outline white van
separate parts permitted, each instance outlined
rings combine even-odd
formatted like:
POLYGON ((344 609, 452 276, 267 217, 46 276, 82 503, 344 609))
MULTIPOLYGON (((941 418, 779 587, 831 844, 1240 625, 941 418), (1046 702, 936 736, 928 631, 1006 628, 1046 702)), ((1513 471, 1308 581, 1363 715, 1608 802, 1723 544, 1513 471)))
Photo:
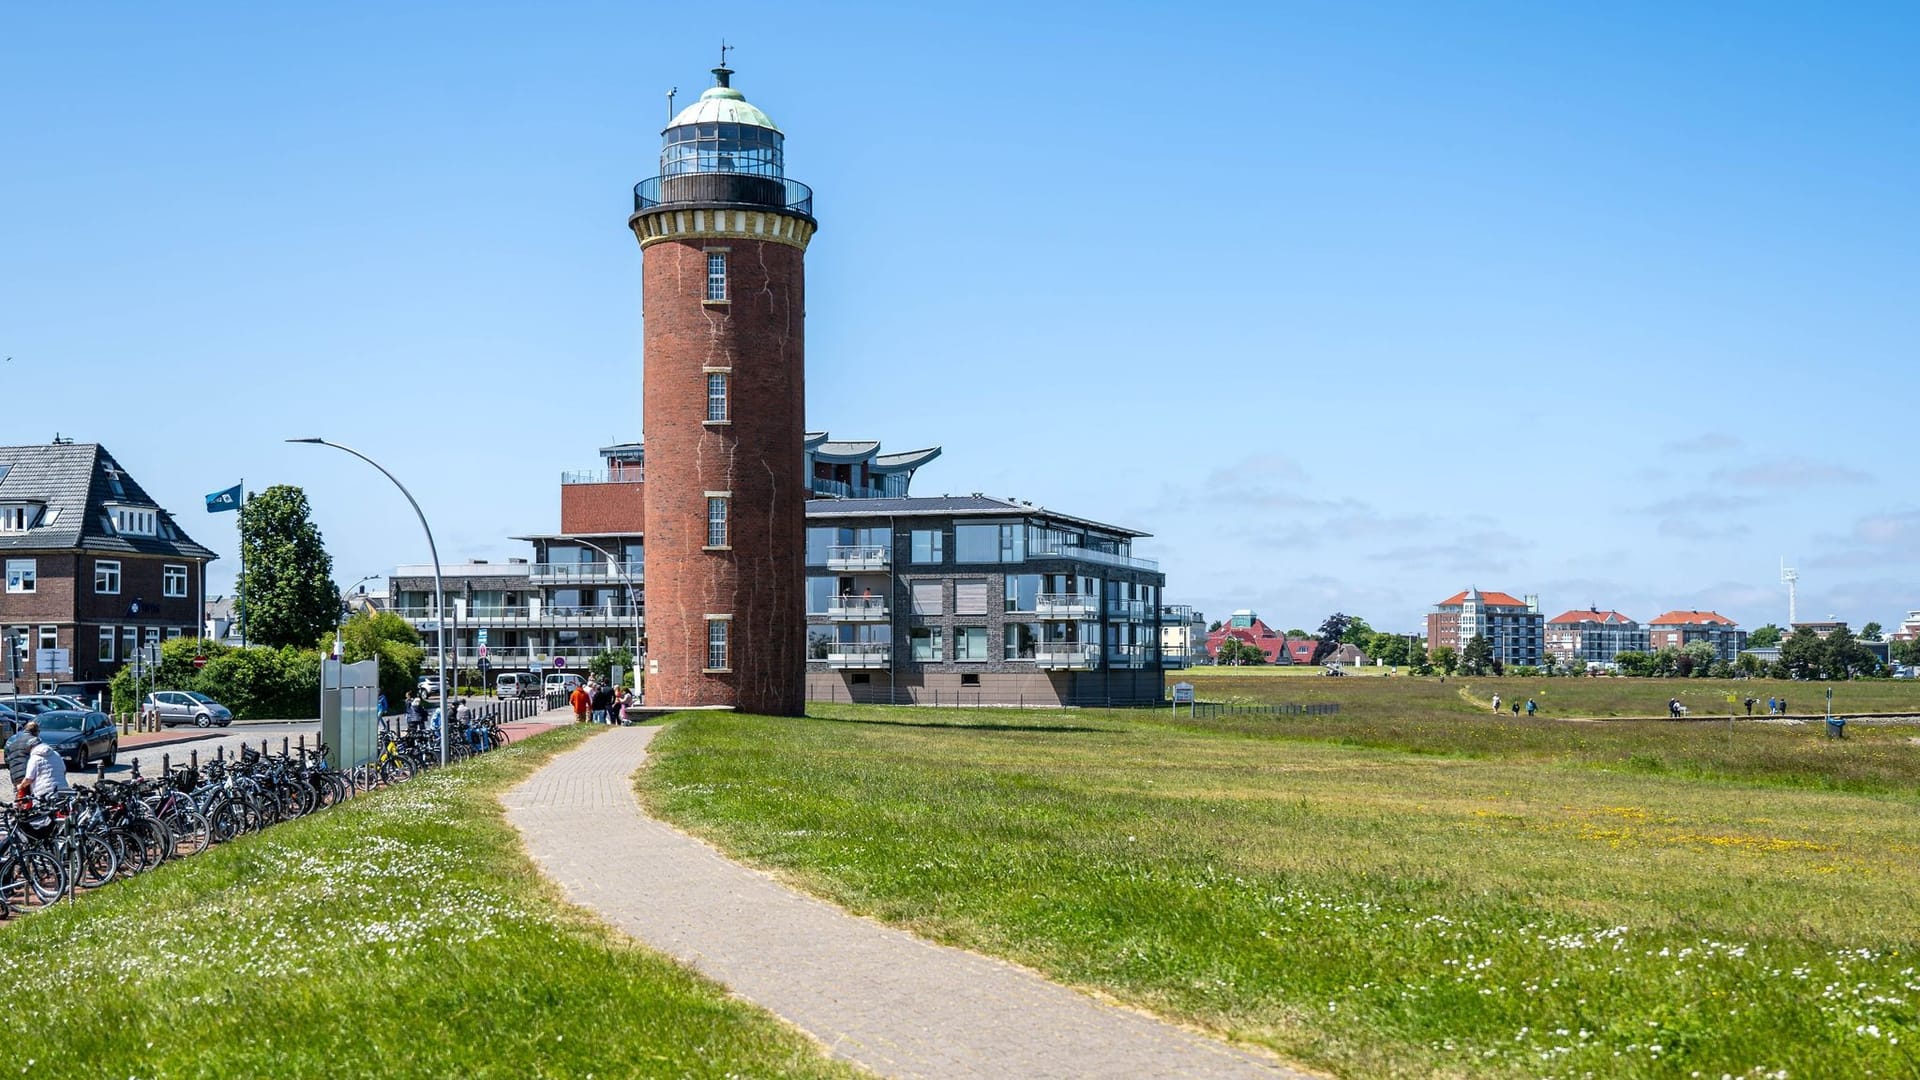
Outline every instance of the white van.
POLYGON ((532 697, 538 694, 540 685, 535 676, 525 672, 501 673, 496 678, 496 699, 532 697))
POLYGON ((585 678, 581 674, 574 672, 549 672, 545 677, 543 690, 545 695, 560 694, 570 694, 574 688, 584 684, 585 678))

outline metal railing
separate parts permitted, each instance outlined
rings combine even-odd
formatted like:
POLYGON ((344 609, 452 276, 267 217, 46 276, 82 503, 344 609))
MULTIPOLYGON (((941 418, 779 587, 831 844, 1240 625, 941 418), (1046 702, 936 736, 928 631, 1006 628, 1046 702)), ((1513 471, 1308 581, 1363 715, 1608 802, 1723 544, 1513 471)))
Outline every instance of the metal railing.
MULTIPOLYGON (((615 605, 590 606, 541 606, 536 615, 530 607, 519 606, 470 610, 444 620, 455 632, 463 632, 473 628, 513 624, 534 627, 545 625, 568 625, 612 621, 618 625, 631 625, 637 614, 644 614, 635 605, 615 605)), ((429 633, 437 632, 441 621, 430 609, 421 608, 394 610, 421 631, 429 633)))
POLYGON ((644 470, 643 466, 635 465, 596 470, 562 471, 561 480, 562 485, 621 483, 644 483, 644 470))
POLYGON ((825 478, 815 477, 810 480, 813 494, 831 497, 849 498, 853 496, 854 490, 850 483, 825 478))
POLYGON ((1091 619, 1099 617, 1099 599, 1096 595, 1067 593, 1039 594, 1034 603, 1034 613, 1041 618, 1070 619, 1091 619))
POLYGON ((1039 547, 1030 547, 1027 553, 1028 558, 1056 557, 1083 560, 1117 567, 1158 570, 1160 566, 1156 560, 1135 557, 1072 545, 1052 545, 1039 547))
POLYGON ((634 210, 640 211, 663 205, 713 203, 717 204, 764 207, 793 212, 811 217, 813 197, 810 187, 794 180, 741 173, 713 172, 692 172, 647 178, 634 186, 634 210))
POLYGON ((892 647, 890 643, 854 642, 835 642, 828 645, 827 662, 831 668, 890 668, 892 647))
POLYGON ((1093 669, 1098 667, 1100 658, 1100 646, 1092 643, 1040 642, 1034 647, 1034 659, 1038 667, 1058 669, 1093 669))
POLYGON ((1184 668, 1192 666, 1192 659, 1191 654, 1184 650, 1170 651, 1163 648, 1161 655, 1161 668, 1184 668))
POLYGON ((837 545, 827 548, 827 568, 832 569, 883 569, 889 565, 890 551, 886 545, 837 545))
POLYGON ((625 584, 626 579, 621 572, 622 567, 636 585, 644 581, 643 561, 629 560, 623 564, 604 562, 574 563, 529 563, 530 578, 541 583, 574 582, 625 584))
POLYGON ((1150 647, 1141 645, 1113 645, 1107 647, 1107 660, 1110 667, 1141 668, 1146 666, 1150 647))
POLYGON ((1192 605, 1182 604, 1176 604, 1170 605, 1164 604, 1159 606, 1159 615, 1162 622, 1190 623, 1194 612, 1192 605))
POLYGON ((1108 619, 1126 619, 1136 621, 1144 620, 1147 616, 1146 605, 1143 601, 1135 600, 1108 600, 1108 619))
POLYGON ((886 597, 874 596, 833 596, 828 600, 827 613, 828 617, 858 620, 885 618, 889 614, 886 597))

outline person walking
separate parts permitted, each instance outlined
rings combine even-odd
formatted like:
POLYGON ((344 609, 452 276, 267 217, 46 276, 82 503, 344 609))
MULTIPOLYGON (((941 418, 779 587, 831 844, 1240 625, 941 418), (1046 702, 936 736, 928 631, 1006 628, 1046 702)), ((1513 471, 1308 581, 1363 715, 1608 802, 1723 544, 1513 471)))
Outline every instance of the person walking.
POLYGON ((1522 706, 1519 701, 1513 701, 1511 704, 1511 711, 1513 716, 1517 718, 1520 714, 1522 706))
POLYGON ((614 722, 623 726, 628 723, 627 709, 632 705, 632 695, 630 689, 623 685, 616 691, 614 706, 614 722))
POLYGON ((1525 711, 1528 716, 1532 717, 1536 714, 1537 706, 1534 699, 1530 698, 1525 702, 1525 711))
POLYGON ((387 715, 389 703, 386 694, 380 693, 377 699, 377 712, 379 717, 383 718, 387 715))
POLYGON ((592 713, 592 718, 595 723, 607 724, 611 723, 614 700, 614 693, 610 685, 596 684, 590 696, 592 713))
POLYGON ((1783 717, 1788 715, 1788 707, 1787 700, 1782 696, 1779 700, 1780 713, 1783 717))
POLYGON ((591 699, 589 694, 584 684, 577 684, 568 699, 576 718, 576 723, 585 723, 587 719, 587 714, 591 699))
POLYGON ((1491 711, 1496 714, 1500 711, 1501 705, 1501 700, 1500 696, 1497 692, 1492 696, 1491 703, 1491 711))
POLYGON ((16 787, 24 782, 26 770, 31 753, 40 743, 38 721, 30 720, 7 741, 4 748, 5 764, 11 784, 16 787))
POLYGON ((1753 697, 1749 696, 1744 699, 1744 703, 1746 714, 1750 719, 1756 701, 1753 697))
POLYGON ((1777 702, 1776 698, 1770 695, 1767 704, 1767 710, 1769 715, 1774 715, 1777 711, 1777 702))

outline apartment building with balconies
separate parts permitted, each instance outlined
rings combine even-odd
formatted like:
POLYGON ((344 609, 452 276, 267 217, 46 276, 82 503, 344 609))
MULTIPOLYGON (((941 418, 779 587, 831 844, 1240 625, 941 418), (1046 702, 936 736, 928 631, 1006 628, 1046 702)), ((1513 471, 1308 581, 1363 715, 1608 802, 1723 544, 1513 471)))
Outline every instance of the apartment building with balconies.
POLYGON ((1571 610, 1545 622, 1545 648, 1561 665, 1613 669, 1615 657, 1622 652, 1644 652, 1648 650, 1648 631, 1636 621, 1617 611, 1591 608, 1583 610, 1571 610))
POLYGON ((1648 648, 1652 651, 1668 648, 1682 648, 1696 641, 1706 641, 1714 647, 1716 658, 1731 663, 1736 661, 1740 652, 1746 648, 1747 632, 1740 629, 1732 619, 1712 611, 1676 610, 1661 615, 1648 624, 1648 648))
POLYGON ((1482 592, 1476 588, 1470 588, 1438 603, 1427 617, 1427 637, 1430 651, 1449 646, 1459 652, 1475 635, 1484 636, 1490 644, 1493 658, 1505 666, 1538 666, 1545 654, 1544 619, 1536 597, 1517 598, 1503 592, 1482 592))
POLYGON ((1015 501, 976 495, 958 497, 815 500, 806 509, 807 682, 809 699, 909 704, 1120 705, 1156 703, 1164 698, 1164 668, 1185 666, 1186 654, 1168 654, 1162 642, 1164 576, 1154 561, 1132 555, 1132 542, 1148 534, 1015 501))

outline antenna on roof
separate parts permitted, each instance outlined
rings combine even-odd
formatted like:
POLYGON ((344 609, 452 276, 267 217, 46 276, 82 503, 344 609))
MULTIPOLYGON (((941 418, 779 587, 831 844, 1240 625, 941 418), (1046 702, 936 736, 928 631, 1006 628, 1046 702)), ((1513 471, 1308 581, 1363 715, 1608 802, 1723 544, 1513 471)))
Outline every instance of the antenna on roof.
POLYGON ((677 93, 677 86, 670 89, 666 92, 667 106, 667 117, 670 122, 674 115, 674 103, 677 93))
POLYGON ((52 445, 72 445, 74 440, 70 437, 63 437, 56 431, 52 441, 52 445))
POLYGON ((1797 569, 1786 567, 1783 556, 1781 563, 1780 580, 1787 585, 1789 592, 1789 626, 1797 621, 1797 583, 1799 576, 1797 569))

